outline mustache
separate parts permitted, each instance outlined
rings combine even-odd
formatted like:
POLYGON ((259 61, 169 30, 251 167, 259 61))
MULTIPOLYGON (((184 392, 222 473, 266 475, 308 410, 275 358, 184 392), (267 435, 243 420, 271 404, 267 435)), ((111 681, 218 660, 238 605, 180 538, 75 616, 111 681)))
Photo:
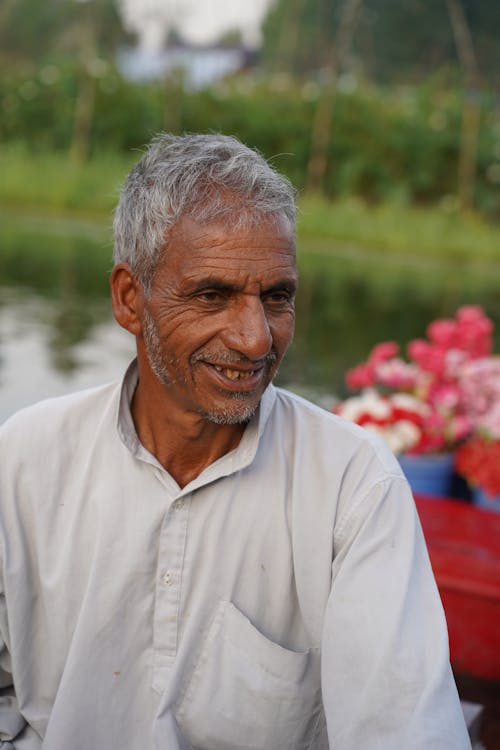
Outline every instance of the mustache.
POLYGON ((253 360, 237 354, 226 351, 222 352, 218 351, 204 350, 191 355, 191 363, 199 362, 218 363, 216 364, 229 366, 233 365, 254 366, 273 365, 277 360, 277 353, 272 350, 264 357, 257 360, 253 360))

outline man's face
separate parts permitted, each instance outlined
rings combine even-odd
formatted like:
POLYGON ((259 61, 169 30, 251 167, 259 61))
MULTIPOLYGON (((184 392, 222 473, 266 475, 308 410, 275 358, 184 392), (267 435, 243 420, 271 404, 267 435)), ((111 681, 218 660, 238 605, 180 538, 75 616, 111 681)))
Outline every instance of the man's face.
POLYGON ((164 385, 164 395, 186 411, 194 412, 217 424, 234 424, 247 421, 255 410, 266 387, 272 379, 293 336, 294 324, 294 300, 297 283, 294 240, 288 221, 264 222, 256 227, 235 231, 218 224, 203 226, 185 217, 173 230, 167 251, 156 272, 150 292, 145 300, 142 327, 143 348, 139 345, 139 357, 145 357, 156 378, 164 385))

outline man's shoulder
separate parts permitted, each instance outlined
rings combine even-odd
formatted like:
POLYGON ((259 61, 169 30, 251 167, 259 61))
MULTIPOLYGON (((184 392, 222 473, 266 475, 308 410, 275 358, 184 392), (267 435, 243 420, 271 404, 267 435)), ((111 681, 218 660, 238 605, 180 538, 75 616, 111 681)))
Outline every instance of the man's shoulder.
POLYGON ((329 409, 319 405, 308 398, 284 387, 274 386, 278 402, 288 406, 310 414, 320 419, 325 419, 330 420, 334 415, 329 409))
POLYGON ((295 421, 300 429, 323 429, 333 433, 340 433, 356 441, 361 440, 371 442, 371 435, 357 425, 335 414, 330 410, 315 403, 305 397, 286 389, 276 387, 275 417, 282 416, 292 422, 295 421))
POLYGON ((399 467, 394 455, 387 445, 380 437, 356 424, 341 417, 301 396, 282 388, 276 388, 276 397, 273 410, 270 416, 272 422, 280 431, 295 433, 297 439, 311 451, 315 451, 316 460, 321 461, 321 456, 330 463, 333 456, 346 462, 351 462, 355 456, 365 461, 371 462, 375 461, 383 472, 399 473, 399 467))
POLYGON ((77 425, 80 432, 87 426, 92 429, 119 397, 120 383, 113 382, 64 395, 45 399, 20 410, 7 419, 0 427, 0 439, 13 440, 18 436, 25 442, 34 439, 49 439, 54 436, 62 437, 66 429, 73 424, 77 425))

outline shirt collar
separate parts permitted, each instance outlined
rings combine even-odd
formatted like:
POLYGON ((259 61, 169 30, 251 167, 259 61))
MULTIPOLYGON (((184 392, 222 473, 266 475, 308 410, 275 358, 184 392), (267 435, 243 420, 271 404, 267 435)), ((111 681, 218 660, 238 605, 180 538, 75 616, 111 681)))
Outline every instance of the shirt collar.
MULTIPOLYGON (((260 439, 263 433, 276 398, 276 389, 271 383, 262 396, 258 409, 247 425, 239 444, 235 449, 224 455, 208 467, 181 491, 183 495, 224 476, 227 476, 245 468, 251 464, 256 455, 260 439)), ((145 461, 165 470, 157 460, 141 443, 136 431, 131 412, 131 403, 138 381, 138 370, 137 359, 134 359, 125 373, 121 387, 117 419, 117 429, 121 440, 131 453, 139 460, 145 461)))

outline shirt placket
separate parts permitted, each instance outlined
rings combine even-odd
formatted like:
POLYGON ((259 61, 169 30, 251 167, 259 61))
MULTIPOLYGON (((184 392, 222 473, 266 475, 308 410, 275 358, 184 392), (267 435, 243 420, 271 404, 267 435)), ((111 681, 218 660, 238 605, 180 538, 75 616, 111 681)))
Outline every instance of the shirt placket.
POLYGON ((161 530, 159 544, 154 617, 154 634, 153 638, 154 662, 153 687, 160 692, 164 690, 167 677, 177 652, 180 602, 186 540, 191 496, 187 495, 172 502, 165 516, 161 530))

